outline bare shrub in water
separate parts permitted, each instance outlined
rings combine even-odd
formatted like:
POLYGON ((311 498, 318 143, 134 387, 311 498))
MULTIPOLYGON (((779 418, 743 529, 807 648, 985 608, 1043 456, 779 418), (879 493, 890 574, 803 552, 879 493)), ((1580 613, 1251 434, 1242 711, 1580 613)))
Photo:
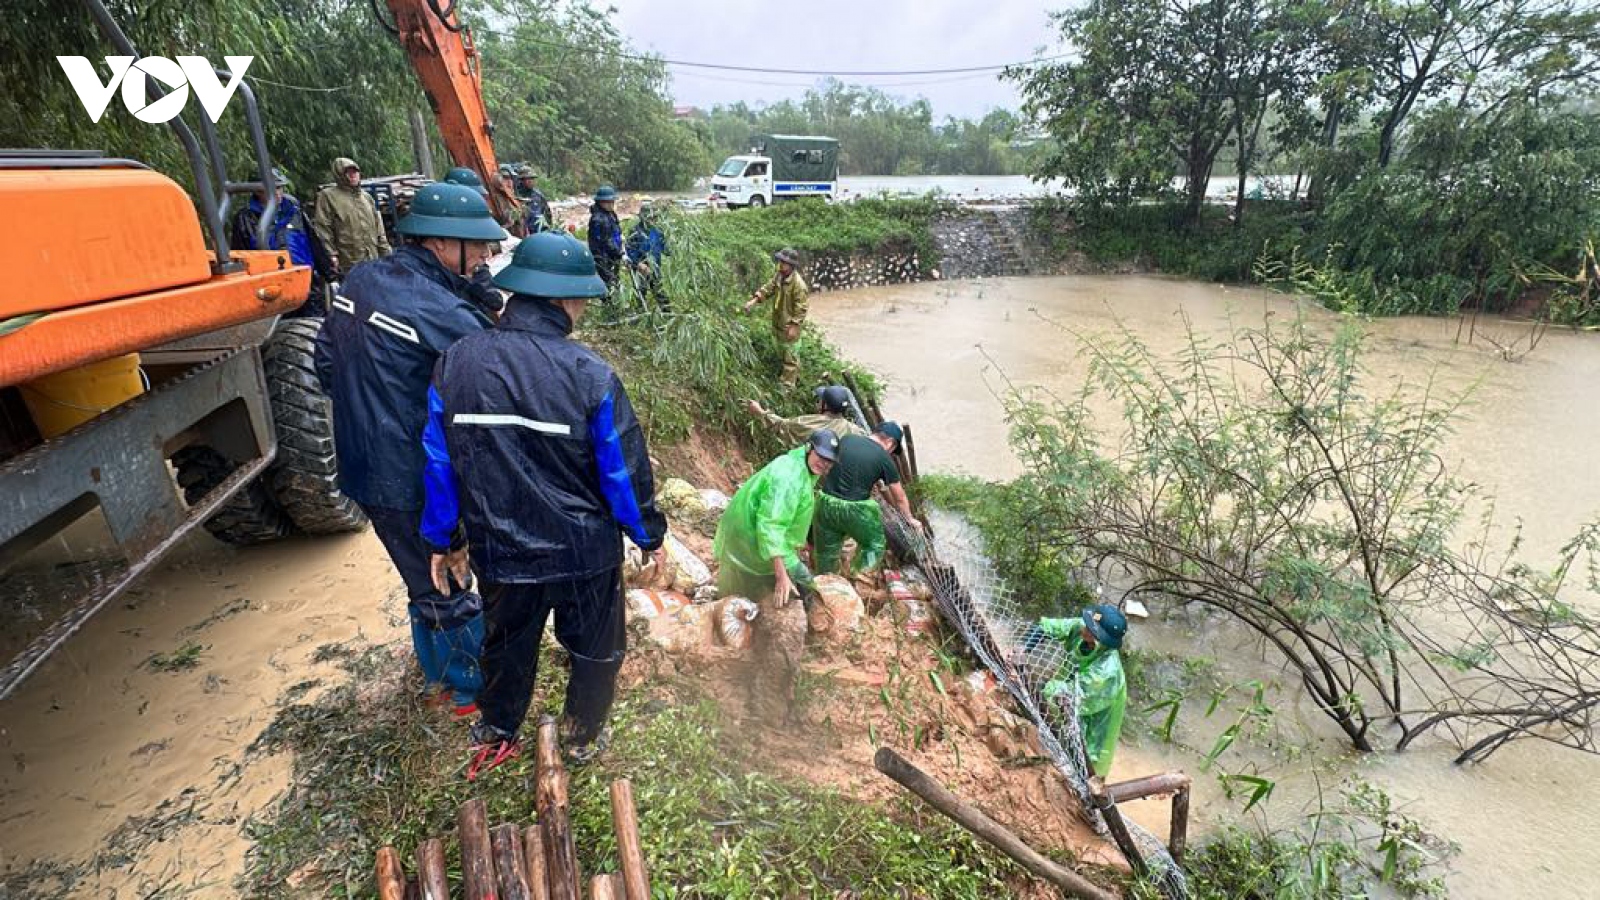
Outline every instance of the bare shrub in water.
POLYGON ((1015 485, 1029 521, 1075 565, 1088 567, 1110 582, 1130 581, 1133 594, 1212 606, 1244 624, 1276 652, 1357 749, 1403 748, 1423 734, 1438 733, 1457 744, 1459 762, 1482 760, 1512 739, 1529 736, 1596 753, 1595 711, 1600 702, 1600 628, 1562 599, 1563 591, 1600 588, 1595 565, 1600 523, 1590 524, 1564 548, 1554 573, 1539 573, 1515 561, 1516 543, 1501 557, 1491 551, 1487 518, 1482 535, 1457 546, 1452 542, 1475 489, 1450 475, 1438 451, 1462 398, 1439 398, 1431 388, 1368 396, 1359 363, 1362 335, 1354 323, 1325 338, 1298 322, 1240 331, 1217 343, 1190 332, 1187 348, 1171 359, 1158 359, 1128 331, 1109 339, 1084 339, 1092 374, 1076 399, 1021 392, 1009 400, 1014 442, 1029 472, 1015 485), (1121 439, 1109 443, 1089 413, 1091 398, 1110 399, 1120 408, 1121 439), (1567 583, 1579 563, 1587 563, 1586 586, 1567 583))

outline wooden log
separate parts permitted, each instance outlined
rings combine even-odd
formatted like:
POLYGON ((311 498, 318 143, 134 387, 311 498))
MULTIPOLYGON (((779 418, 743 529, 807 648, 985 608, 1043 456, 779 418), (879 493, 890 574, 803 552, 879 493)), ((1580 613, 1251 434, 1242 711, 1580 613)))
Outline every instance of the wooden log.
POLYGON ((1176 864, 1181 866, 1186 849, 1190 796, 1190 788, 1186 785, 1175 794, 1172 803, 1168 842, 1169 852, 1176 864))
POLYGON ((913 484, 920 476, 920 472, 917 459, 912 428, 911 424, 903 424, 905 438, 903 450, 907 458, 910 470, 911 480, 913 484))
POLYGON ((650 900, 651 895, 646 866, 639 829, 637 813, 630 780, 618 779, 610 785, 610 795, 615 833, 618 844, 621 872, 626 900, 650 900))
POLYGON ((499 891, 499 900, 531 900, 519 827, 513 823, 505 823, 491 828, 490 835, 499 891))
POLYGON ((495 900, 498 890, 485 804, 481 798, 475 798, 463 804, 458 810, 458 828, 461 852, 465 900, 495 900))
POLYGON ((591 900, 624 900, 624 893, 625 889, 623 876, 615 873, 594 876, 591 882, 590 891, 591 900))
POLYGON ((548 878, 543 851, 543 845, 539 827, 535 825, 525 829, 523 843, 525 858, 525 869, 530 889, 532 900, 549 900, 548 878))
POLYGON ((1086 900, 1114 900, 1115 895, 1101 888, 1074 872, 1042 856, 1010 831, 955 795, 887 747, 881 747, 874 756, 874 765, 878 770, 924 800, 936 809, 1017 862, 1034 875, 1062 890, 1069 896, 1086 900))
POLYGON ((1144 798, 1174 794, 1189 787, 1191 783, 1191 778, 1182 772, 1167 772, 1107 785, 1106 790, 1113 802, 1118 804, 1144 798))
POLYGON ((403 865, 398 852, 391 847, 385 846, 378 851, 376 858, 376 874, 377 890, 380 900, 404 900, 405 892, 405 878, 403 865))
POLYGON ((1104 819, 1114 841, 1123 854, 1136 876, 1142 879, 1148 875, 1148 869, 1113 799, 1098 776, 1089 780, 1091 800, 1104 819))
POLYGON ((579 900, 580 880, 568 808, 568 777, 560 758, 556 720, 547 716, 541 720, 538 730, 537 757, 536 806, 546 867, 549 900, 579 900))
POLYGON ((423 900, 450 900, 444 845, 440 839, 429 839, 420 843, 418 849, 418 870, 423 900))

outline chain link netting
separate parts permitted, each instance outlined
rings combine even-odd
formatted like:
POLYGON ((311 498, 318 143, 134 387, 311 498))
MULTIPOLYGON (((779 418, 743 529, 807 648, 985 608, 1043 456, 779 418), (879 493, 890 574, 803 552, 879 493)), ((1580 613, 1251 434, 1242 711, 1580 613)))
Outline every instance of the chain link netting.
MULTIPOLYGON (((1089 780, 1092 774, 1077 715, 1079 695, 1075 689, 1046 698, 1045 685, 1063 671, 1076 673, 1064 643, 1030 637, 1036 618, 1026 612, 988 559, 979 537, 959 519, 942 520, 931 541, 890 505, 883 503, 885 529, 891 546, 903 562, 915 565, 929 583, 935 602, 946 621, 956 629, 1000 685, 1006 689, 1036 726, 1040 743, 1069 784, 1088 819, 1100 833, 1106 834, 1105 823, 1090 799, 1089 780)), ((1130 820, 1126 823, 1155 881, 1169 899, 1188 896, 1185 878, 1159 838, 1130 820)))

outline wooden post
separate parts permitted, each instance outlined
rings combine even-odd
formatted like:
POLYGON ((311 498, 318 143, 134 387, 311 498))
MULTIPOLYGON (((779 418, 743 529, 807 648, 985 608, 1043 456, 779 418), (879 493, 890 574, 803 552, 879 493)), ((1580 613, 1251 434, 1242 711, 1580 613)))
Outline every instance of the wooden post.
POLYGON ((1142 879, 1147 876, 1148 869, 1113 799, 1106 789, 1103 781, 1096 775, 1089 780, 1091 799, 1096 809, 1100 811, 1112 836, 1114 841, 1125 857, 1136 876, 1142 879))
POLYGON ((590 887, 590 900, 624 900, 625 885, 624 876, 614 873, 593 876, 590 887))
MULTIPOLYGON (((408 113, 413 150, 418 172, 431 182, 434 178, 435 174, 431 148, 420 110, 412 106, 408 113)), ((487 180, 490 176, 499 173, 479 173, 487 180)))
POLYGON ((495 873, 485 804, 481 798, 474 798, 463 804, 458 810, 458 829, 460 842, 465 900, 495 900, 498 890, 495 873))
POLYGON ((638 823, 637 813, 630 780, 618 779, 610 785, 610 795, 614 824, 614 828, 619 850, 621 877, 624 883, 626 900, 650 900, 651 894, 638 823))
POLYGON ((451 900, 446 869, 444 845, 440 839, 430 839, 422 842, 418 848, 418 870, 423 900, 451 900))
POLYGON ((541 720, 537 734, 537 764, 536 805, 547 873, 549 900, 578 900, 580 880, 568 808, 568 777, 560 758, 556 720, 547 716, 541 720))
POLYGON ((1047 859, 1027 845, 1019 838, 976 808, 965 802, 887 747, 880 747, 874 758, 875 768, 927 802, 936 809, 1017 862, 1034 875, 1064 891, 1069 896, 1086 900, 1115 900, 1115 895, 1095 885, 1075 872, 1047 859))
POLYGON ((405 893, 405 879, 403 866, 399 854, 392 847, 384 846, 378 852, 376 858, 376 878, 379 900, 403 900, 405 893))
POLYGON ((532 900, 528 883, 519 827, 512 823, 505 823, 491 829, 490 835, 499 889, 499 900, 532 900))
POLYGON ((1181 866, 1186 849, 1190 794, 1190 787, 1186 784, 1173 796, 1168 842, 1169 852, 1176 864, 1181 866))
POLYGON ((539 827, 535 825, 527 828, 524 833, 523 840, 525 859, 525 869, 530 889, 532 900, 549 900, 548 876, 544 859, 542 840, 539 827))

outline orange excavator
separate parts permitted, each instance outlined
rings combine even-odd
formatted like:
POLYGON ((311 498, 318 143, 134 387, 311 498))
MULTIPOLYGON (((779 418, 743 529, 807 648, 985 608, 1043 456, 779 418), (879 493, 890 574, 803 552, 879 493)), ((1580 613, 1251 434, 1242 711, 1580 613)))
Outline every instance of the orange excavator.
MULTIPOLYGON (((276 207, 272 162, 254 92, 241 80, 232 107, 242 107, 253 151, 248 180, 231 181, 216 126, 204 115, 170 120, 192 170, 193 194, 139 162, 78 150, 0 150, 0 253, 8 277, 0 291, 0 523, 0 615, 51 622, 36 634, 0 633, 0 646, 15 656, 0 672, 0 698, 9 693, 114 597, 122 593, 197 526, 233 543, 253 543, 296 533, 325 534, 360 530, 366 522, 359 508, 338 490, 330 406, 313 372, 312 353, 320 319, 291 317, 310 292, 311 272, 282 252, 230 250, 225 225, 233 198, 259 193, 266 198, 255 245, 266 246, 276 207)), ((482 101, 479 62, 470 32, 440 0, 388 0, 395 30, 422 82, 453 160, 483 173, 497 215, 517 201, 496 174, 491 125, 482 101)), ((82 1, 118 55, 141 56, 100 0, 82 1)))

